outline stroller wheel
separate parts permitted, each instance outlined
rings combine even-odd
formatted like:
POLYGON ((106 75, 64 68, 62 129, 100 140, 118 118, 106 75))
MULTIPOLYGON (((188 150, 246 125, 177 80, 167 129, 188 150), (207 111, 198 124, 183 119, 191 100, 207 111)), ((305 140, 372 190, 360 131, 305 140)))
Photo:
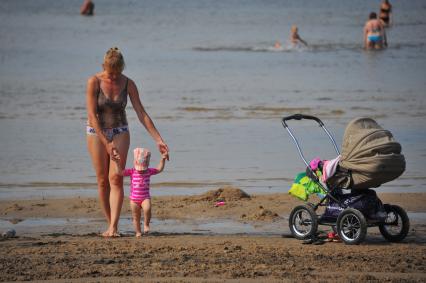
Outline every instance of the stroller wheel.
POLYGON ((367 230, 367 223, 365 218, 363 214, 359 210, 351 208, 347 208, 341 212, 338 218, 336 223, 337 229, 339 236, 345 243, 345 244, 354 245, 360 244, 365 238, 367 230))
POLYGON ((316 213, 311 205, 299 205, 294 208, 291 213, 289 219, 289 227, 291 232, 294 237, 300 240, 306 239, 311 237, 315 235, 317 231, 318 227, 318 219, 316 213))
POLYGON ((408 233, 410 224, 409 219, 404 209, 396 205, 385 204, 384 209, 387 214, 385 221, 379 225, 379 229, 384 238, 391 242, 400 242, 405 238, 408 233))

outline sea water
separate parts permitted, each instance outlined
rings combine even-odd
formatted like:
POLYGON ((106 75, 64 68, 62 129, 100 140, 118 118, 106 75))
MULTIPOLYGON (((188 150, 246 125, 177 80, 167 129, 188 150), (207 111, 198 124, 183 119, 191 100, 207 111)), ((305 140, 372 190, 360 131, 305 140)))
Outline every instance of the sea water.
MULTIPOLYGON (((299 1, 254 1, 246 0, 224 1, 187 0, 154 1, 108 0, 95 2, 95 16, 89 17, 79 16, 80 1, 61 0, 55 1, 3 0, 0 4, 0 199, 44 197, 72 195, 96 196, 96 180, 86 147, 85 127, 86 123, 85 92, 87 79, 100 70, 104 53, 109 47, 117 46, 123 51, 126 62, 125 74, 134 80, 139 89, 144 106, 170 148, 170 159, 163 173, 152 178, 152 195, 198 193, 227 184, 237 186, 251 193, 286 192, 296 174, 305 167, 293 142, 281 124, 281 117, 298 113, 314 115, 322 119, 340 146, 345 127, 351 119, 361 116, 372 117, 392 133, 402 145, 407 162, 406 172, 398 179, 382 186, 381 191, 425 191, 426 128, 424 124, 426 113, 426 26, 424 1, 394 1, 394 26, 387 30, 389 49, 367 52, 362 49, 363 26, 371 11, 378 11, 380 1, 299 1), (292 24, 298 25, 300 35, 310 45, 293 48, 287 43, 292 24), (277 50, 273 46, 278 39, 283 47, 277 50)), ((336 157, 331 141, 313 121, 294 121, 289 123, 307 159, 317 156, 326 159, 336 157)), ((138 121, 129 101, 127 112, 131 135, 131 147, 148 147, 153 151, 152 166, 157 165, 159 155, 152 140, 138 121)))

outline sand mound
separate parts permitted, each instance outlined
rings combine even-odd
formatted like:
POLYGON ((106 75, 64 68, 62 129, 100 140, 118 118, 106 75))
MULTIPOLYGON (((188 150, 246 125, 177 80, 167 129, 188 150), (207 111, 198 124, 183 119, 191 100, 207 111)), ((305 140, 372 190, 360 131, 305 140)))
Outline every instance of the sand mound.
POLYGON ((218 189, 209 191, 199 196, 195 196, 191 198, 194 200, 203 201, 216 201, 220 199, 224 200, 225 201, 232 201, 244 199, 250 199, 250 197, 247 193, 242 190, 241 189, 229 186, 225 186, 218 189))
POLYGON ((253 214, 249 215, 243 214, 241 217, 241 219, 245 220, 258 221, 273 221, 281 218, 278 214, 268 209, 266 209, 261 206, 260 205, 258 211, 253 214))

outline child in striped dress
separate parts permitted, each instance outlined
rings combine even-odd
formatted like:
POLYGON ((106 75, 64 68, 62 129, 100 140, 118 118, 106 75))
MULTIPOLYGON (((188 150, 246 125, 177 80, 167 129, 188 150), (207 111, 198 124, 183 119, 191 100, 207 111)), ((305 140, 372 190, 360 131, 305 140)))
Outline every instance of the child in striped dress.
POLYGON ((142 236, 140 218, 141 220, 141 209, 143 210, 144 216, 144 232, 146 235, 150 231, 151 207, 151 201, 149 189, 150 189, 150 177, 160 173, 163 171, 167 154, 163 155, 161 160, 156 168, 148 168, 151 154, 149 150, 144 148, 134 148, 134 164, 133 168, 122 170, 118 169, 120 174, 124 176, 130 176, 131 180, 130 185, 130 205, 132 213, 133 223, 137 238, 142 236))

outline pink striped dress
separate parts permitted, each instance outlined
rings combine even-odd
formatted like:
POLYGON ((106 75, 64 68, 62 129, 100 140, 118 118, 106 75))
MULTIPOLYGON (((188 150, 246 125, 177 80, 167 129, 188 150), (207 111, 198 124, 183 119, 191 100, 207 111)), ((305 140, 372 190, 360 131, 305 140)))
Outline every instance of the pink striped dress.
POLYGON ((126 176, 130 176, 131 180, 130 187, 130 200, 137 203, 142 203, 146 199, 150 199, 150 195, 149 191, 150 187, 150 176, 158 174, 158 170, 154 168, 149 168, 142 172, 138 171, 133 168, 129 169, 125 169, 123 175, 126 176))

